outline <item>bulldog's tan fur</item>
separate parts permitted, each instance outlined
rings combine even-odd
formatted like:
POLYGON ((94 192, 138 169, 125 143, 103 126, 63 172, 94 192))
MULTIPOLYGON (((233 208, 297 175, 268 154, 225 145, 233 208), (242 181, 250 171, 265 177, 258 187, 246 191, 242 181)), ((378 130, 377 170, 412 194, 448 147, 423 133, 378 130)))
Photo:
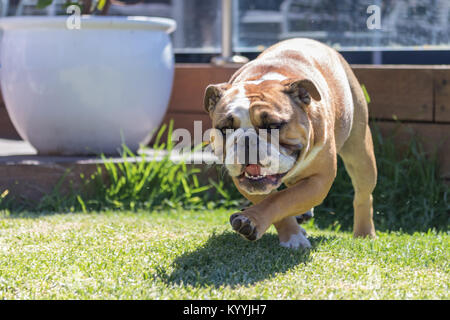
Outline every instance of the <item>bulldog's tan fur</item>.
MULTIPOLYGON (((245 165, 226 165, 237 188, 254 205, 230 217, 234 229, 249 240, 259 239, 272 224, 276 227, 281 244, 290 247, 308 247, 309 243, 304 236, 304 232, 296 222, 295 216, 306 212, 321 203, 328 193, 336 175, 338 153, 341 157, 354 185, 354 235, 376 237, 373 221, 372 194, 376 184, 377 172, 371 135, 368 123, 368 108, 361 86, 346 61, 334 50, 316 41, 305 39, 293 39, 278 43, 266 50, 253 61, 240 68, 227 83, 208 86, 205 95, 205 107, 213 120, 213 127, 219 129, 230 128, 234 129, 265 128, 274 123, 282 123, 280 130, 280 154, 289 168, 287 172, 268 172, 266 177, 273 177, 268 186, 244 178, 245 165), (277 192, 276 187, 283 182, 288 188, 277 192)), ((217 138, 213 133, 211 139, 212 145, 217 138)), ((264 172, 265 168, 262 164, 259 169, 264 172)))

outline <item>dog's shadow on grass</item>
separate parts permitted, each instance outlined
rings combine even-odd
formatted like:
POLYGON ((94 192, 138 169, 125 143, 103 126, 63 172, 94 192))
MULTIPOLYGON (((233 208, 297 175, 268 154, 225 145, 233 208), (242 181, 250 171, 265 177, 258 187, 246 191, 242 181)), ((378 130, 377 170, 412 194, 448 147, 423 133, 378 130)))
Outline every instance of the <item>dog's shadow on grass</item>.
POLYGON ((308 263, 311 258, 311 253, 324 241, 329 241, 331 237, 309 237, 313 248, 296 250, 284 248, 279 245, 278 237, 273 234, 266 234, 259 240, 255 242, 250 242, 243 239, 237 234, 229 232, 225 232, 217 235, 213 234, 203 246, 191 252, 186 252, 174 260, 174 270, 169 274, 162 270, 158 271, 158 276, 168 284, 200 286, 211 286, 219 287, 223 285, 229 285, 233 287, 239 285, 249 285, 268 278, 278 273, 284 273, 299 265, 308 263))

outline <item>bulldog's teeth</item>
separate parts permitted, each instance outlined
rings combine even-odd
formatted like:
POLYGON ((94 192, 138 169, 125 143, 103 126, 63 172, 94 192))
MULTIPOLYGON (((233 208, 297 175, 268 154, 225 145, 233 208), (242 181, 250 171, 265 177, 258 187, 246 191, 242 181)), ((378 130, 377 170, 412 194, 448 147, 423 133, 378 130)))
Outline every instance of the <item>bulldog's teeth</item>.
POLYGON ((263 175, 254 176, 250 175, 246 172, 245 173, 245 177, 251 180, 259 180, 263 178, 265 178, 265 176, 263 175))

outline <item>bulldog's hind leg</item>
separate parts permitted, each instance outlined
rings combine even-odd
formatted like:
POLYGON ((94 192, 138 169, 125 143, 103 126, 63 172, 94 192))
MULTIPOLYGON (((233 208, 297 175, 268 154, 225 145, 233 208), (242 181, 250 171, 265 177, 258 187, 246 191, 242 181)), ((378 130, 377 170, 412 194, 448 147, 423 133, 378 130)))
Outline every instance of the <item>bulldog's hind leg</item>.
POLYGON ((346 169, 351 179, 354 189, 354 199, 353 203, 354 211, 354 226, 353 228, 355 237, 375 237, 375 231, 373 219, 372 193, 376 185, 377 175, 376 163, 374 154, 371 133, 368 125, 365 125, 365 129, 355 130, 342 149, 339 154, 343 160, 346 169))
POLYGON ((364 93, 356 77, 347 62, 340 56, 343 65, 347 75, 352 94, 354 107, 353 122, 350 135, 338 153, 342 158, 347 171, 352 181, 355 193, 353 205, 354 207, 354 236, 359 237, 375 237, 375 230, 373 220, 372 193, 376 185, 377 175, 376 161, 374 155, 372 138, 368 122, 368 107, 364 93))
POLYGON ((305 213, 301 214, 296 216, 296 220, 298 224, 302 224, 307 222, 308 221, 312 218, 314 217, 314 208, 311 208, 310 210, 305 213))

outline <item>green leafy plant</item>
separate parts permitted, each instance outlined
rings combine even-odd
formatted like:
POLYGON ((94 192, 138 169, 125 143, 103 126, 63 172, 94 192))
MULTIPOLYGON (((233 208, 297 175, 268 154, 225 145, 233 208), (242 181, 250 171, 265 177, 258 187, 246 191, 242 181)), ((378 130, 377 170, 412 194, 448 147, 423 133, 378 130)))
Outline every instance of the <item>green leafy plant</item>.
POLYGON ((164 124, 159 132, 153 147, 156 153, 150 161, 145 154, 137 156, 124 145, 123 150, 122 161, 115 162, 103 156, 104 167, 98 166, 96 173, 92 175, 85 185, 89 191, 90 199, 82 202, 78 197, 80 205, 89 209, 100 210, 106 207, 119 209, 154 208, 160 207, 177 208, 181 206, 190 207, 195 207, 201 204, 203 199, 198 196, 208 190, 210 186, 201 186, 196 174, 200 172, 200 168, 188 168, 184 161, 174 162, 170 159, 173 146, 170 141, 172 132, 172 122, 169 127, 168 142, 159 144, 159 139, 167 128, 164 124), (156 159, 161 155, 163 159, 156 159))

